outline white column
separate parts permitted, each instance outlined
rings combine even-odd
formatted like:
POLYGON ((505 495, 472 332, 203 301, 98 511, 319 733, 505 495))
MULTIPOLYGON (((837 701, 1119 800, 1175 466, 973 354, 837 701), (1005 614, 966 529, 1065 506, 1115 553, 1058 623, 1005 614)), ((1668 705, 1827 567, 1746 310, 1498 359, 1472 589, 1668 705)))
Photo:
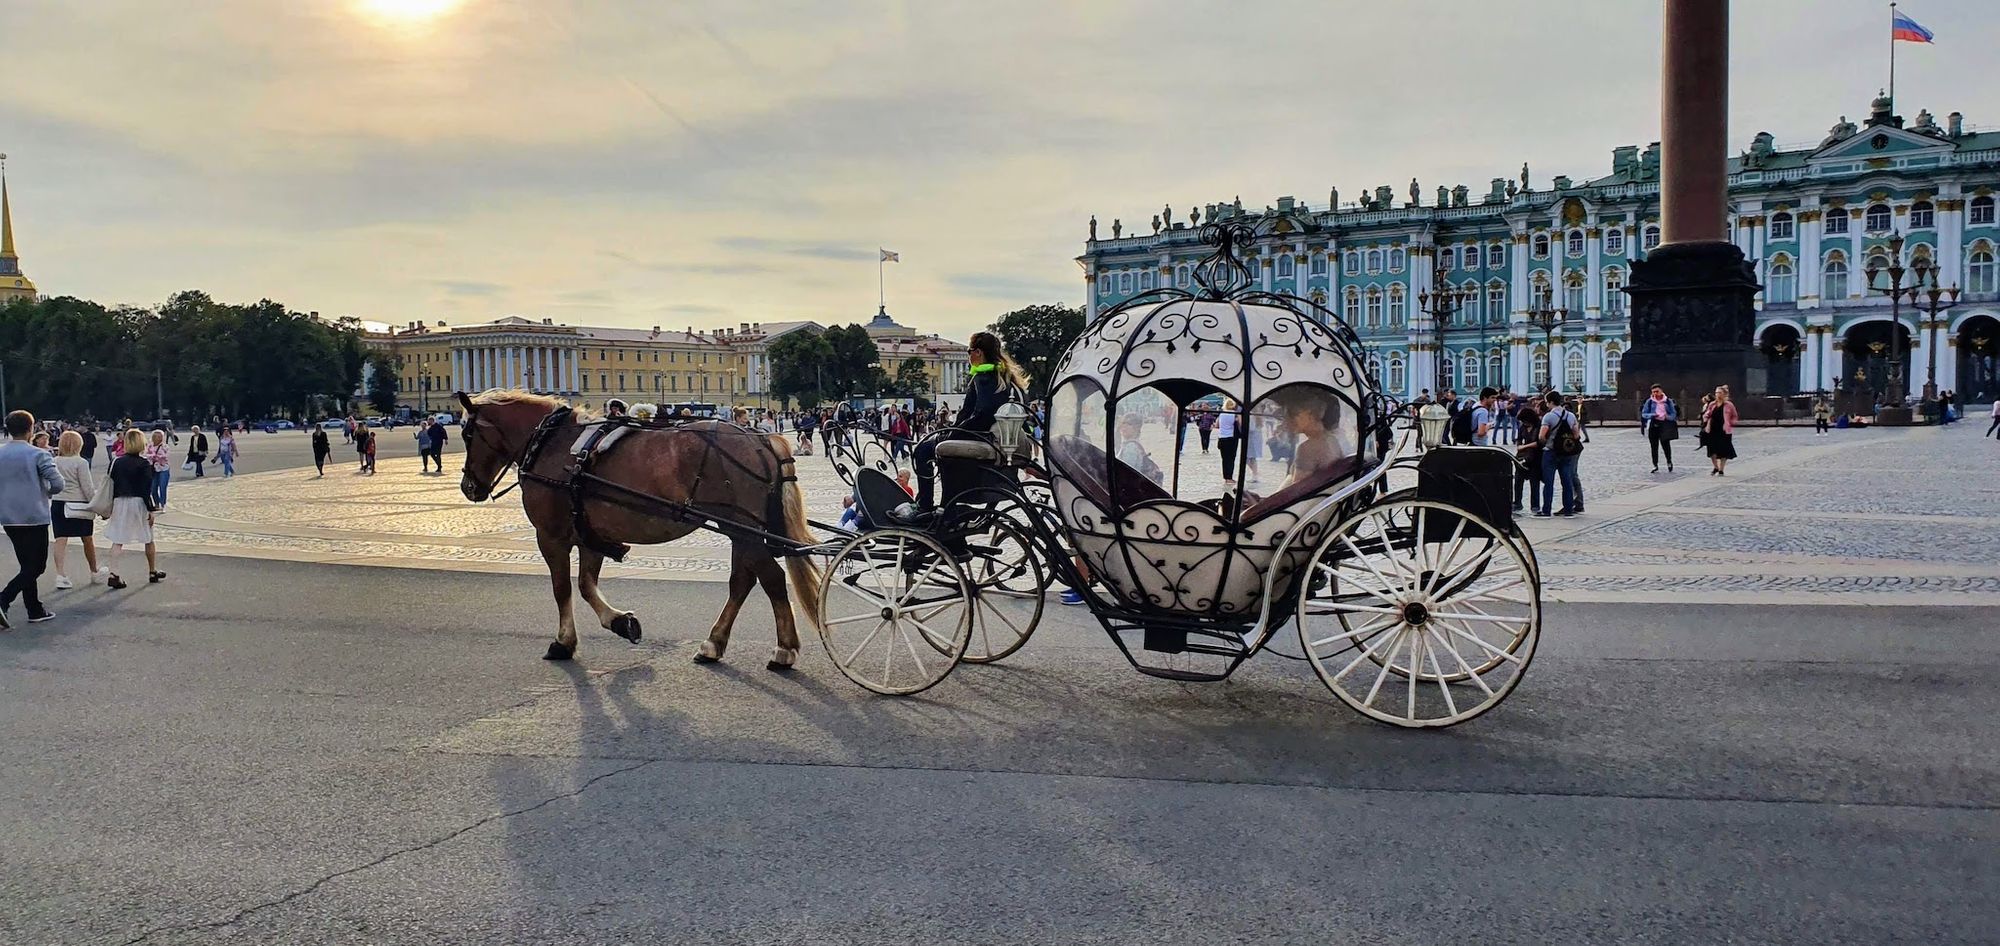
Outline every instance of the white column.
POLYGON ((1586 223, 1586 241, 1585 245, 1586 263, 1586 319, 1599 319, 1603 310, 1602 270, 1600 257, 1602 228, 1594 218, 1586 223))
POLYGON ((461 391, 466 390, 463 382, 461 350, 456 349, 450 349, 450 367, 451 375, 448 383, 452 391, 461 391))
POLYGON ((1587 337, 1586 348, 1586 357, 1585 388, 1587 393, 1596 394, 1604 393, 1602 365, 1603 353, 1603 345, 1601 337, 1595 335, 1593 326, 1593 334, 1587 337))
POLYGON ((523 376, 523 358, 521 346, 516 345, 508 347, 508 387, 525 387, 523 376))
POLYGON ((482 391, 489 387, 486 366, 485 354, 486 350, 483 346, 470 349, 469 354, 471 361, 470 369, 474 389, 482 391))
MULTIPOLYGON (((1795 213, 1795 223, 1799 237, 1799 258, 1796 263, 1798 304, 1801 309, 1817 308, 1820 304, 1818 297, 1821 287, 1821 240, 1823 221, 1823 210, 1818 206, 1817 198, 1809 198, 1805 206, 1795 213)), ((1810 390, 1810 377, 1808 385, 1801 390, 1810 390)))
MULTIPOLYGON (((1850 216, 1849 225, 1850 248, 1848 254, 1848 299, 1868 295, 1866 273, 1864 221, 1866 216, 1850 216)), ((1840 212, 1846 213, 1850 208, 1842 208, 1840 212)))
POLYGON ((547 346, 537 346, 535 350, 536 374, 538 389, 545 392, 552 390, 551 378, 549 368, 549 350, 547 346))

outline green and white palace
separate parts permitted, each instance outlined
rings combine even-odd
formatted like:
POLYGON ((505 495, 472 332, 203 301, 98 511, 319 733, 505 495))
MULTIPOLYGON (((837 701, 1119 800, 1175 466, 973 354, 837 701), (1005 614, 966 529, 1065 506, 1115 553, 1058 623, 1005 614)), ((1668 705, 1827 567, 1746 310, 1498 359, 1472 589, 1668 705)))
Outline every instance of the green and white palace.
MULTIPOLYGON (((1628 343, 1625 286, 1632 263, 1659 244, 1658 144, 1614 148, 1610 174, 1580 183, 1561 176, 1532 187, 1525 164, 1518 179, 1494 179, 1487 193, 1473 198, 1467 187, 1438 188, 1428 204, 1414 179, 1402 196, 1386 185, 1346 203, 1336 189, 1319 209, 1288 196, 1261 210, 1246 210, 1239 199, 1177 216, 1169 205, 1146 227, 1128 228, 1116 219, 1103 235, 1094 217, 1082 264, 1092 314, 1160 285, 1190 286, 1192 266, 1210 251, 1199 240, 1200 223, 1244 219, 1257 234, 1249 262, 1263 289, 1308 297, 1338 313, 1363 339, 1372 371, 1389 391, 1406 398, 1440 385, 1464 390, 1484 385, 1524 390, 1549 384, 1590 395, 1614 395, 1628 343), (1420 301, 1442 288, 1464 300, 1439 332, 1420 301)), ((1927 381, 1971 404, 2000 396, 2000 273, 1996 273, 1996 198, 2000 198, 2000 132, 1974 132, 1953 112, 1941 126, 1925 111, 1907 125, 1884 96, 1859 127, 1843 117, 1818 144, 1782 149, 1764 132, 1729 166, 1732 239, 1754 264, 1764 288, 1758 299, 1757 344, 1769 360, 1769 394, 1882 390, 1895 370, 1915 392, 1927 381), (1923 258, 1936 267, 1941 287, 1960 289, 1959 304, 1931 320, 1904 300, 1896 321, 1887 295, 1868 284, 1868 269, 1886 270, 1898 235, 1906 267, 1923 258)))

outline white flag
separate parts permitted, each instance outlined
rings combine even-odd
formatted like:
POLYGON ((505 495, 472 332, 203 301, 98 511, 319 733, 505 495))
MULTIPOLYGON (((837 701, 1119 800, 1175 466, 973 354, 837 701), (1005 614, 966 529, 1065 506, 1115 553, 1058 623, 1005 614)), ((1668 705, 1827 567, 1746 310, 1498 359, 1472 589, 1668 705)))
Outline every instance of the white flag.
POLYGON ((899 253, 883 249, 878 251, 880 252, 880 261, 885 262, 900 262, 900 255, 899 253))

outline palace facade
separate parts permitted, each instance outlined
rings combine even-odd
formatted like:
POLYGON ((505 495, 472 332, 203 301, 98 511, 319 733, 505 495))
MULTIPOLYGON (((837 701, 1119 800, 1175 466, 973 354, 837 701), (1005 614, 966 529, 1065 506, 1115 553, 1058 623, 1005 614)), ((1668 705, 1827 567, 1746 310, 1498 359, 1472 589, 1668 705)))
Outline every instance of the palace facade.
MULTIPOLYGON (((1288 196, 1256 212, 1239 201, 1208 205, 1178 221, 1169 207, 1153 220, 1152 232, 1128 233, 1114 220, 1110 239, 1099 239, 1095 218, 1081 264, 1092 314, 1160 286, 1192 287, 1192 267, 1211 250, 1199 240, 1200 223, 1241 219, 1257 234, 1248 262, 1262 289, 1310 298, 1342 317, 1361 337, 1372 374, 1392 393, 1407 398, 1440 386, 1463 391, 1485 385, 1525 390, 1552 383, 1568 392, 1614 395, 1628 340, 1624 292, 1632 265, 1660 242, 1658 143, 1614 148, 1609 174, 1579 183, 1561 175, 1535 189, 1524 164, 1518 180, 1495 178, 1484 196, 1441 186, 1428 206, 1414 179, 1402 203, 1387 185, 1346 203, 1335 190, 1322 210, 1288 196), (1441 295, 1453 301, 1443 320, 1434 318, 1441 295)), ((1955 111, 1941 127, 1924 111, 1908 126, 1883 96, 1861 126, 1842 118, 1817 145, 1783 148, 1764 132, 1729 166, 1730 228, 1765 286, 1757 301, 1757 344, 1769 361, 1769 394, 1882 389, 1897 376, 1914 392, 1927 381, 1972 403, 2000 397, 2000 273, 1996 273, 1996 198, 2000 198, 2000 132, 1969 131, 1955 111), (1903 237, 1901 264, 1935 266, 1941 289, 1957 288, 1959 304, 1931 319, 1904 301, 1896 312, 1881 287, 1895 236, 1903 237)))
MULTIPOLYGON (((395 357, 403 405, 422 411, 449 409, 455 392, 508 387, 561 396, 582 407, 599 410, 609 398, 660 403, 696 402, 740 406, 778 406, 769 389, 768 347, 772 341, 790 332, 824 330, 816 321, 740 322, 733 328, 637 329, 556 324, 553 320, 508 316, 491 322, 460 325, 420 322, 366 334, 369 347, 395 357)), ((915 357, 925 364, 934 397, 961 393, 968 369, 963 346, 898 324, 882 310, 865 326, 878 347, 881 365, 893 377, 904 360, 915 357)))

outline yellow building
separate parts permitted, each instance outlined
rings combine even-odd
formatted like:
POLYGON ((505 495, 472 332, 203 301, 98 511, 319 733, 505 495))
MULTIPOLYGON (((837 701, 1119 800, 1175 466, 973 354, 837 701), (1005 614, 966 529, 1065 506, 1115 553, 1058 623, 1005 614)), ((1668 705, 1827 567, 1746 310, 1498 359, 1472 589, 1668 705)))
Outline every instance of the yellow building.
POLYGON ((21 271, 17 255, 11 218, 11 204, 4 173, 4 168, 0 166, 0 302, 18 298, 34 299, 38 293, 34 285, 21 271))

